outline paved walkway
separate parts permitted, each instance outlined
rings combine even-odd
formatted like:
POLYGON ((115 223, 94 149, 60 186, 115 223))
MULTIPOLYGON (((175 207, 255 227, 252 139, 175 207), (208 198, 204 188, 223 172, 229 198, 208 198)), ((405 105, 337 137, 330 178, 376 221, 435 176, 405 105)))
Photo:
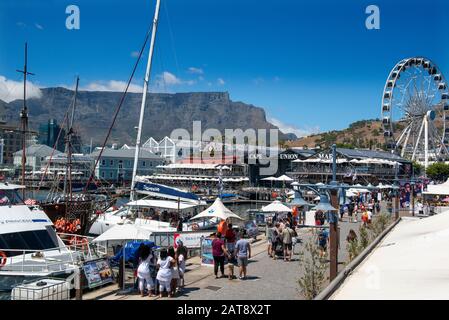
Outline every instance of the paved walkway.
MULTIPOLYGON (((281 300, 302 299, 299 289, 298 280, 300 278, 302 269, 298 260, 298 253, 302 248, 302 244, 296 245, 293 261, 273 260, 267 256, 267 244, 264 236, 259 236, 258 241, 252 244, 252 250, 253 256, 248 266, 248 279, 244 280, 235 279, 230 281, 226 278, 215 279, 212 267, 201 266, 199 257, 188 259, 187 270, 185 277, 186 283, 184 292, 174 299, 199 299, 203 300, 210 299, 232 300, 257 299, 277 299, 281 300)), ((136 293, 125 295, 117 295, 117 285, 112 285, 84 295, 83 299, 124 300, 147 300, 160 298, 141 297, 136 293)), ((350 229, 354 229, 357 233, 360 224, 348 222, 346 217, 343 222, 339 222, 340 232, 339 269, 343 269, 348 255, 346 249, 346 237, 350 229)), ((312 235, 312 229, 300 229, 299 236, 304 244, 312 235)), ((234 269, 234 274, 238 276, 238 268, 234 269)), ((129 284, 133 281, 129 279, 129 284)))

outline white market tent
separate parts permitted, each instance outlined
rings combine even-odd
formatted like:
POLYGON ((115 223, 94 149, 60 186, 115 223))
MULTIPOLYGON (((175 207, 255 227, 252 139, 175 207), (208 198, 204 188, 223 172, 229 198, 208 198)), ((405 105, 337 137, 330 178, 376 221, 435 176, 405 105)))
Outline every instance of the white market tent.
POLYGON ((293 181, 294 179, 291 178, 286 175, 283 175, 281 176, 277 178, 276 177, 276 181, 289 182, 293 181))
POLYGON ((266 181, 275 181, 278 179, 275 177, 269 177, 265 178, 261 179, 261 180, 266 181))
POLYGON ((449 195, 449 178, 447 181, 441 184, 433 185, 429 184, 428 186, 427 184, 427 190, 423 192, 423 194, 438 195, 449 195))
MULTIPOLYGON (((157 208, 173 210, 177 210, 178 208, 178 202, 176 201, 163 200, 145 199, 141 199, 143 200, 138 200, 127 203, 126 206, 133 207, 153 207, 157 208)), ((179 209, 182 210, 192 208, 197 206, 197 204, 182 202, 183 201, 179 202, 179 209)))
POLYGON ((243 220, 243 219, 224 206, 224 205, 219 197, 217 197, 213 204, 208 208, 197 215, 191 218, 190 220, 193 220, 203 218, 215 218, 213 217, 219 218, 223 220, 225 220, 228 218, 234 218, 238 219, 243 220))
POLYGON ((447 266, 449 262, 449 256, 446 252, 449 245, 449 210, 439 214, 422 219, 412 218, 403 218, 394 228, 344 281, 330 298, 332 300, 410 300, 449 299, 449 284, 448 280, 449 272, 447 266))
POLYGON ((148 240, 152 234, 150 230, 144 227, 134 224, 117 224, 106 231, 92 241, 93 242, 117 241, 138 240, 148 240))
POLYGON ((281 202, 277 200, 273 201, 273 202, 266 206, 262 207, 262 211, 265 212, 291 212, 292 210, 292 209, 288 207, 281 202))

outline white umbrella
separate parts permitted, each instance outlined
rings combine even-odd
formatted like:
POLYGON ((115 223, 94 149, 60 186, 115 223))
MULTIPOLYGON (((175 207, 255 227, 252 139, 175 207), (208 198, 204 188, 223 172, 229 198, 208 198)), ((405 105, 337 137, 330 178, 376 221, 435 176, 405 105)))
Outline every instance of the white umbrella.
POLYGON ((274 180, 279 181, 289 182, 295 180, 291 178, 286 175, 283 175, 279 177, 274 180))
POLYGON ((292 209, 288 207, 281 202, 277 200, 269 204, 269 205, 262 207, 262 211, 265 212, 291 212, 292 209))
POLYGON ((190 219, 191 220, 202 218, 211 218, 216 217, 225 220, 228 218, 234 218, 238 219, 243 220, 243 219, 224 206, 224 205, 219 197, 217 197, 214 203, 208 208, 197 215, 190 219))
POLYGON ((278 179, 275 177, 266 177, 268 178, 264 178, 260 180, 269 181, 274 181, 278 179))
POLYGON ((149 240, 152 233, 150 230, 134 224, 118 224, 113 227, 109 229, 93 240, 92 242, 99 242, 121 240, 149 240))

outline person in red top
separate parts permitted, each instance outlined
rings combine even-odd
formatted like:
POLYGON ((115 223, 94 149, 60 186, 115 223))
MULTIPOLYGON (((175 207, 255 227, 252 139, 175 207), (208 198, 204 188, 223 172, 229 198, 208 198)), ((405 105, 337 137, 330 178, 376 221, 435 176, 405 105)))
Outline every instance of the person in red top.
POLYGON ((220 232, 216 232, 216 237, 212 242, 212 253, 214 261, 214 273, 217 280, 218 278, 218 269, 220 266, 221 276, 225 277, 224 271, 225 253, 229 258, 229 254, 225 246, 225 242, 224 241, 221 237, 222 236, 220 232))
POLYGON ((234 229, 233 231, 233 227, 232 223, 228 223, 228 228, 225 234, 226 245, 227 249, 230 253, 234 252, 235 245, 236 241, 236 235, 234 229))

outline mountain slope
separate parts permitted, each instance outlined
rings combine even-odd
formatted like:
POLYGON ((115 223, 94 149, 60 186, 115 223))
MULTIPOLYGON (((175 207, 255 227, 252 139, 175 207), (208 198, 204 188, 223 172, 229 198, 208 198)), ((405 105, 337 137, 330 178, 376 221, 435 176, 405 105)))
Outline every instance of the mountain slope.
POLYGON ((385 149, 385 140, 383 134, 382 124, 381 121, 376 119, 377 120, 364 120, 355 122, 349 125, 348 129, 331 131, 323 133, 312 135, 292 141, 288 141, 286 144, 291 147, 304 147, 313 148, 317 146, 327 147, 335 143, 338 145, 350 148, 360 148, 381 149, 385 149))
MULTIPOLYGON (((193 121, 201 121, 202 131, 209 128, 216 128, 224 134, 224 129, 233 129, 240 128, 244 130, 248 128, 261 129, 273 129, 278 128, 266 120, 265 111, 261 108, 240 102, 231 101, 227 92, 196 92, 171 94, 159 93, 149 93, 147 99, 147 106, 144 120, 143 139, 153 136, 158 140, 169 134, 176 128, 182 128, 192 133, 193 121)), ((109 127, 112 122, 112 118, 122 93, 118 92, 106 92, 80 91, 78 95, 75 121, 77 129, 87 144, 92 137, 94 145, 102 143, 109 127)), ((73 91, 59 87, 41 89, 42 93, 41 97, 27 100, 30 118, 29 122, 32 129, 37 129, 39 124, 47 122, 51 118, 55 118, 60 124, 73 97, 73 91)), ((128 93, 118 117, 109 142, 134 144, 136 134, 135 127, 138 123, 142 95, 137 93, 128 93)), ((3 103, 4 113, 7 122, 18 123, 20 110, 23 102, 19 99, 8 103, 3 103)), ((281 133, 280 138, 285 140, 288 136, 281 133)))

